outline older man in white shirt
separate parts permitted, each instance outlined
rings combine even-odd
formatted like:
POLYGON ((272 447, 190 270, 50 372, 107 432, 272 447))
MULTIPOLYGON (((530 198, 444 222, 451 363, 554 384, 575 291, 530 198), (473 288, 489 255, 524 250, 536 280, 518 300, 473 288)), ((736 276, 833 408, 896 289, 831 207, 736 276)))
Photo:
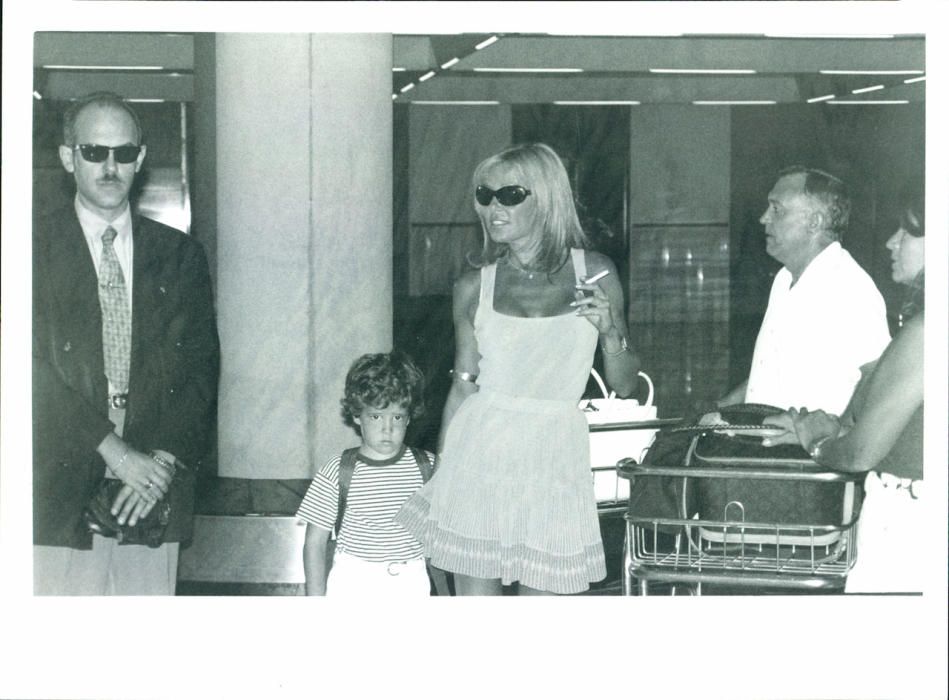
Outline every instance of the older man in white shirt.
POLYGON ((717 402, 720 407, 746 402, 772 405, 780 408, 805 407, 840 414, 845 409, 859 379, 861 365, 878 358, 889 341, 884 300, 869 276, 838 243, 848 223, 850 204, 842 181, 819 170, 795 166, 783 171, 768 196, 769 207, 760 219, 765 226, 767 253, 785 265, 774 280, 765 316, 757 338, 749 378, 717 402))

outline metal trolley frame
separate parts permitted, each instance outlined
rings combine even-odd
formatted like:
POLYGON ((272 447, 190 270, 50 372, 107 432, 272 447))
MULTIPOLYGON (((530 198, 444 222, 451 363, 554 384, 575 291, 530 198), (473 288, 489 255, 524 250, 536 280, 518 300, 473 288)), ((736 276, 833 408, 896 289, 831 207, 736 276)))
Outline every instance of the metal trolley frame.
MULTIPOLYGON (((734 587, 820 590, 841 587, 856 558, 857 515, 845 515, 842 522, 803 524, 745 521, 743 504, 735 500, 726 505, 720 519, 700 518, 698 514, 689 515, 683 488, 678 518, 642 517, 630 510, 625 514, 626 526, 623 568, 623 595, 633 595, 637 587, 640 595, 647 595, 650 582, 693 584, 697 594, 702 594, 702 585, 706 583, 734 587)), ((684 479, 743 479, 840 483, 855 482, 863 475, 830 471, 799 471, 780 466, 740 466, 723 468, 639 465, 632 460, 621 460, 616 467, 619 476, 627 479, 674 477, 684 479)))

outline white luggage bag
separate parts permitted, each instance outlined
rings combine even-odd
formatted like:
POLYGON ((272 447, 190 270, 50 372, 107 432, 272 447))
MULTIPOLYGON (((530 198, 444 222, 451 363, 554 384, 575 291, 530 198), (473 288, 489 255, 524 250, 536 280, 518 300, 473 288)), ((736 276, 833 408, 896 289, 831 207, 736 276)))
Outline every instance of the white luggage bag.
POLYGON ((604 381, 594 368, 591 372, 602 392, 604 398, 582 400, 579 405, 587 418, 590 429, 590 444, 591 466, 595 495, 598 503, 604 503, 629 500, 629 481, 618 477, 615 470, 616 463, 622 459, 630 457, 639 462, 659 430, 655 427, 642 428, 626 426, 616 429, 610 429, 611 425, 650 421, 657 419, 657 409, 654 403, 654 386, 650 378, 643 371, 638 374, 647 382, 648 392, 644 405, 634 399, 621 399, 616 397, 615 392, 608 392, 604 381))

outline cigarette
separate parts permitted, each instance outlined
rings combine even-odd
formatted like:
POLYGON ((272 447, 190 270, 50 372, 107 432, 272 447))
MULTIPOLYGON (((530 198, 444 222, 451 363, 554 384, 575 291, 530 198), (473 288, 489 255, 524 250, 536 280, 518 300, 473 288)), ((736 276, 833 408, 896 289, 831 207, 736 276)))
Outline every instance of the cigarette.
POLYGON ((609 274, 611 270, 605 269, 583 281, 583 284, 587 284, 587 285, 595 283, 609 274))

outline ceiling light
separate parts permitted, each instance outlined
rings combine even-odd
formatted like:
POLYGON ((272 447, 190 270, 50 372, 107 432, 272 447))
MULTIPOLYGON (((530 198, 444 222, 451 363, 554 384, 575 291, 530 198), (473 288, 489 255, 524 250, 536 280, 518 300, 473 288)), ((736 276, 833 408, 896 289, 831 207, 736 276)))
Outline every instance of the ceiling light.
POLYGON ((419 82, 423 82, 427 80, 436 75, 435 71, 430 71, 419 77, 419 82))
POLYGON ((909 100, 833 100, 828 102, 828 104, 841 105, 885 105, 908 104, 909 100))
POLYGON ((123 101, 134 103, 163 103, 167 100, 160 98, 128 98, 123 101))
POLYGON ((696 100, 691 103, 695 105, 773 105, 778 103, 773 100, 696 100))
POLYGON ((809 99, 808 98, 807 103, 814 103, 833 99, 837 96, 833 94, 828 94, 830 95, 826 95, 809 99))
POLYGON ((37 100, 43 100, 42 96, 38 91, 34 90, 32 94, 33 94, 33 97, 37 100))
POLYGON ((407 68, 403 67, 393 67, 391 72, 403 72, 407 71, 407 68))
POLYGON ((159 71, 164 70, 164 66, 119 66, 97 65, 43 65, 42 68, 50 70, 103 70, 116 71, 120 70, 129 71, 159 71))
POLYGON ((445 70, 457 64, 461 60, 457 57, 455 57, 440 66, 444 70, 445 70))
POLYGON ((904 84, 908 84, 927 80, 925 75, 922 76, 908 79, 904 80, 904 84))
POLYGON ((400 89, 400 93, 404 93, 414 88, 416 84, 412 83, 408 83, 408 84, 404 86, 400 89))
POLYGON ((410 103, 417 105, 460 105, 464 106, 481 105, 500 105, 499 101, 460 100, 455 101, 449 100, 415 100, 410 103))
POLYGON ((565 100, 561 101, 553 101, 553 104, 564 106, 600 106, 623 105, 639 105, 642 103, 638 101, 616 100, 565 100))
POLYGON ((683 69, 661 68, 652 68, 648 71, 652 73, 673 74, 754 74, 757 72, 752 69, 683 69))
POLYGON ((852 94, 857 94, 879 90, 884 88, 884 85, 880 84, 881 85, 876 85, 852 90, 852 94))
POLYGON ((818 73, 828 75, 921 75, 925 71, 917 70, 820 70, 818 73))
POLYGON ((512 68, 489 67, 471 69, 476 72, 518 73, 581 73, 585 71, 580 68, 512 68))
POLYGON ((475 50, 480 50, 494 43, 498 40, 498 37, 495 35, 483 41, 475 46, 475 50))

